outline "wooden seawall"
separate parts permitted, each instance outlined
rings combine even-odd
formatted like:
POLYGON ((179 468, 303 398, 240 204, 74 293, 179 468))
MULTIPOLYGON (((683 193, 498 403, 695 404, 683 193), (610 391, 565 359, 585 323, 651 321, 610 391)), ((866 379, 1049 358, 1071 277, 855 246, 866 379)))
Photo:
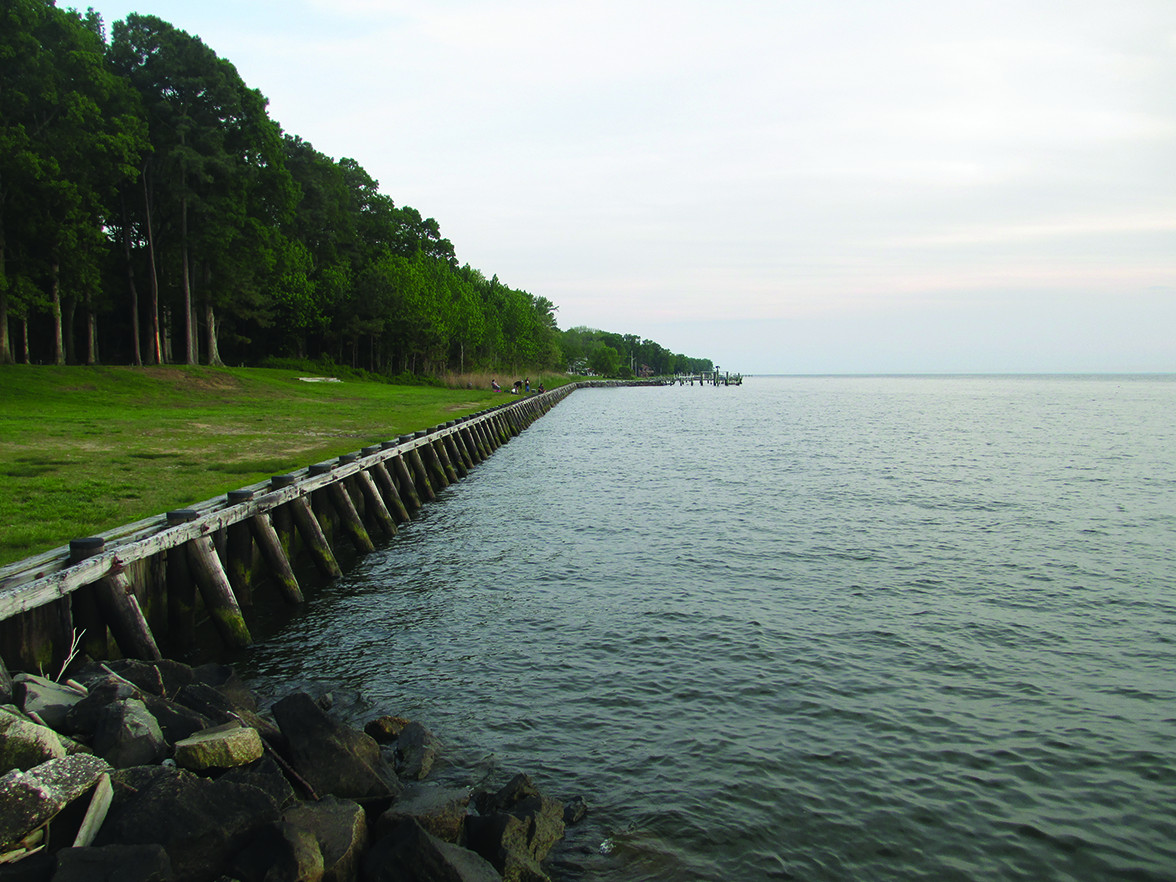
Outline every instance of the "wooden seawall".
POLYGON ((308 560, 326 579, 342 575, 337 558, 342 542, 361 555, 374 550, 376 539, 390 536, 439 490, 457 480, 580 386, 571 384, 376 445, 186 508, 99 535, 75 540, 68 546, 0 569, 0 660, 11 669, 54 673, 75 649, 96 658, 181 656, 197 649, 198 623, 210 620, 224 646, 241 647, 252 642, 247 615, 255 591, 276 591, 289 603, 303 602, 298 570, 309 570, 308 560))

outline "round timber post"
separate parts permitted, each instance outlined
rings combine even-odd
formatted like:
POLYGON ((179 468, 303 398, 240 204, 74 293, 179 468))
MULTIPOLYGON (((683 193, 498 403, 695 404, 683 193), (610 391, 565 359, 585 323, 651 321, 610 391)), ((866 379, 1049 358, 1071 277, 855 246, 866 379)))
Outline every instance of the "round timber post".
POLYGON ((412 475, 418 494, 428 501, 433 501, 436 497, 429 480, 425 465, 418 449, 414 447, 407 451, 406 456, 412 470, 412 475))
POLYGON ((409 509, 416 511, 420 509, 422 504, 420 496, 417 491, 412 473, 404 455, 398 454, 389 461, 392 466, 393 473, 399 484, 400 495, 409 509))
MULTIPOLYGON (((287 503, 272 509, 270 513, 272 525, 276 531, 287 559, 293 561, 295 552, 294 546, 295 528, 293 521, 292 511, 287 503)), ((292 474, 271 476, 270 489, 272 491, 294 486, 298 479, 292 474)))
MULTIPOLYGON (((95 585, 87 585, 77 590, 70 595, 73 626, 78 629, 78 642, 83 651, 93 659, 111 658, 111 635, 100 608, 95 585)), ((103 538, 94 536, 75 539, 70 542, 69 563, 77 563, 102 551, 105 543, 103 538)))
MULTIPOLYGON (((168 640, 170 646, 181 652, 188 652, 196 648, 196 584, 189 565, 187 553, 182 546, 171 546, 165 552, 165 579, 167 588, 168 640)), ((195 518, 197 514, 193 509, 169 511, 166 516, 168 526, 174 526, 195 518)))
MULTIPOLYGON (((242 520, 228 526, 226 530, 226 570, 235 595, 242 606, 252 606, 252 581, 254 550, 253 538, 248 520, 242 520)), ((246 503, 252 500, 254 495, 252 490, 243 489, 230 491, 227 495, 228 505, 236 505, 246 503)))
MULTIPOLYGON (((159 660, 162 656, 133 590, 133 585, 116 557, 107 574, 96 583, 99 605, 123 656, 148 660, 159 660)), ((102 547, 91 548, 91 555, 102 552, 102 547)))

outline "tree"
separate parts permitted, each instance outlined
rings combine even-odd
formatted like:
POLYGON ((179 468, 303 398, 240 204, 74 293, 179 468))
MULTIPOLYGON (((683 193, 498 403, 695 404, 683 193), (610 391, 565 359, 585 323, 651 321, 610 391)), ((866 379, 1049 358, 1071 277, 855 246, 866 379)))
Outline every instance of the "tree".
POLYGON ((602 376, 615 376, 620 368, 620 355, 616 349, 602 342, 598 342, 594 346, 588 356, 588 365, 593 372, 602 376))
POLYGON ((38 304, 31 292, 42 289, 54 323, 53 360, 62 364, 73 347, 71 316, 79 300, 86 304, 88 361, 97 359, 96 309, 101 265, 112 244, 103 231, 116 188, 124 180, 133 179, 138 156, 145 147, 144 132, 130 108, 126 86, 106 65, 101 20, 92 10, 84 19, 73 11, 58 10, 49 0, 8 0, 0 9, 0 194, 0 362, 13 360, 8 330, 9 294, 22 298, 17 310, 26 313, 38 304), (13 229, 9 219, 19 217, 21 227, 13 229))
MULTIPOLYGON (((115 25, 110 53, 115 65, 139 92, 147 117, 154 153, 144 167, 145 180, 143 210, 150 251, 157 255, 162 232, 172 264, 168 268, 180 294, 179 307, 187 363, 198 361, 193 289, 198 279, 209 334, 207 346, 210 360, 217 361, 214 307, 218 299, 211 285, 219 284, 221 292, 236 285, 237 303, 253 302, 247 311, 256 311, 259 286, 251 270, 273 265, 273 244, 263 230, 276 224, 292 204, 295 192, 284 175, 280 131, 266 116, 264 96, 246 87, 232 64, 218 56, 200 40, 153 16, 133 14, 115 25)), ((226 293, 219 298, 222 306, 231 302, 226 293)), ((163 357, 157 346, 156 361, 163 357)))

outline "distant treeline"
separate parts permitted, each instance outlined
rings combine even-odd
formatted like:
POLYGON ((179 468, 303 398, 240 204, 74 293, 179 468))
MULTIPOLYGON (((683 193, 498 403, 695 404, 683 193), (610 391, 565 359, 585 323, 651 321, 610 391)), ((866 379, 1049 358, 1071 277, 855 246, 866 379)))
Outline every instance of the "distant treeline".
POLYGON ((562 367, 570 363, 602 373, 699 369, 710 362, 671 354, 652 341, 585 329, 559 332, 552 301, 511 287, 459 261, 436 221, 392 200, 354 159, 332 160, 269 118, 266 99, 202 41, 153 16, 133 14, 113 25, 109 38, 97 13, 58 9, 51 0, 0 0, 0 362, 71 363, 260 363, 273 358, 326 359, 386 374, 562 367))

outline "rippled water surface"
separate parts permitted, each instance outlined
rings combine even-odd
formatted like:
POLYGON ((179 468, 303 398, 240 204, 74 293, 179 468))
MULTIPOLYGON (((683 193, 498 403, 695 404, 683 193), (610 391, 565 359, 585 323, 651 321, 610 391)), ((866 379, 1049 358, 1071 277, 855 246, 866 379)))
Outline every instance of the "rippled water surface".
POLYGON ((353 686, 372 707, 421 719, 443 738, 453 766, 500 779, 524 769, 553 797, 585 796, 593 811, 557 854, 554 875, 566 880, 949 879, 1173 879, 1176 871, 1176 384, 1172 377, 751 378, 740 388, 679 387, 579 390, 442 495, 396 538, 312 602, 247 661, 260 686, 298 677, 353 686))

